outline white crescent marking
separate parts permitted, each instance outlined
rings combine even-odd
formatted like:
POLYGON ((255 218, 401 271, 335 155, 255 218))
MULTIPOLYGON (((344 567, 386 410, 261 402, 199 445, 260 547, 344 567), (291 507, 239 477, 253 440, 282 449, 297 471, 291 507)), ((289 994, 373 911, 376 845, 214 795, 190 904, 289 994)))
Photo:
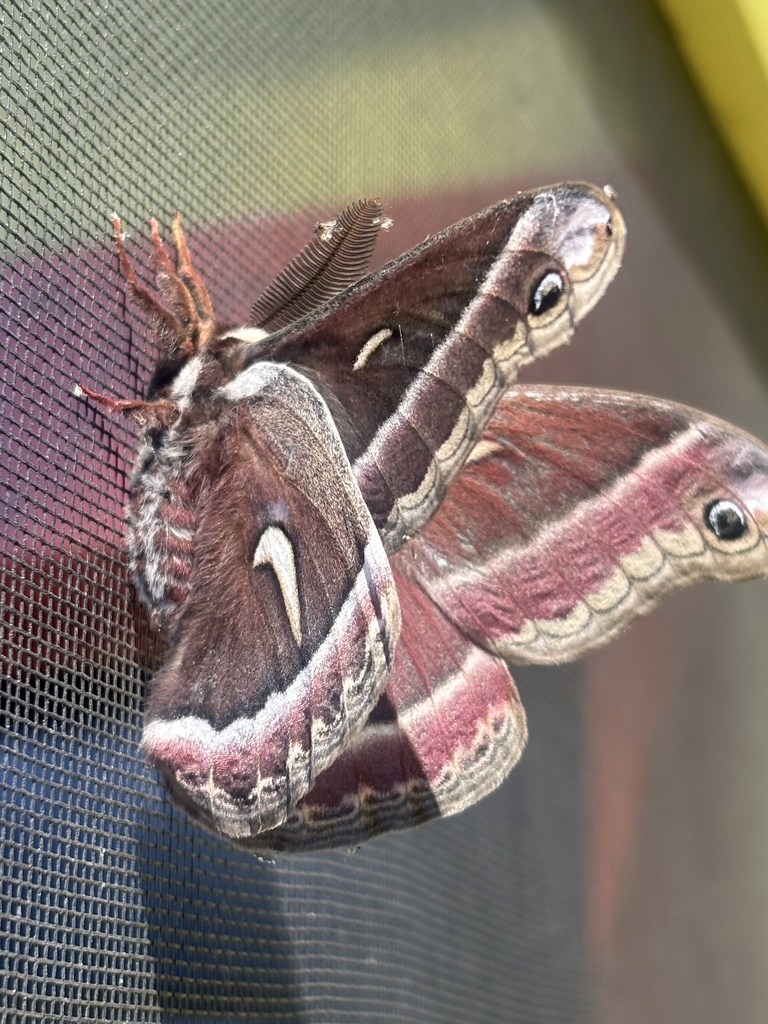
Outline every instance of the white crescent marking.
POLYGON ((393 333, 390 328, 382 328, 371 336, 361 349, 358 354, 353 364, 353 371, 357 371, 363 368, 366 364, 371 355, 375 352, 380 345, 391 337, 393 333))
POLYGON ((268 565, 273 569, 278 582, 285 606, 291 629, 297 644, 300 645, 302 640, 300 599, 293 547, 289 538, 281 528, 276 526, 269 526, 264 530, 257 545, 252 564, 254 568, 259 566, 268 565))

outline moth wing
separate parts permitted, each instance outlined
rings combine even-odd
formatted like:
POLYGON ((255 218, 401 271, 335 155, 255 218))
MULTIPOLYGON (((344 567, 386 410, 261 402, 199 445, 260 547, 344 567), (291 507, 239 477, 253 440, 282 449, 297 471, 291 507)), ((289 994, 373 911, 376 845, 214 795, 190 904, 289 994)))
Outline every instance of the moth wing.
POLYGON ((230 837, 247 836, 279 824, 369 716, 387 680, 399 631, 399 606, 388 559, 354 480, 340 438, 327 408, 310 383, 287 367, 266 363, 253 366, 221 391, 222 411, 215 421, 203 424, 198 458, 189 461, 198 491, 195 554, 187 595, 172 626, 171 644, 165 664, 154 678, 146 715, 144 745, 149 758, 167 777, 174 794, 193 816, 230 837))
POLYGON ((466 465, 431 522, 397 556, 398 569, 418 581, 455 624, 488 650, 514 662, 550 663, 571 660, 609 641, 635 618, 649 611, 670 591, 704 578, 735 580, 768 574, 768 448, 736 428, 685 406, 643 396, 583 388, 512 388, 504 397, 466 465))
POLYGON ((471 457, 428 526, 391 558, 402 607, 402 635, 389 684, 370 720, 280 828, 257 837, 261 849, 296 849, 354 844, 379 833, 461 810, 495 787, 517 761, 526 739, 525 720, 505 660, 541 663, 568 661, 606 642, 638 616, 652 609, 669 591, 704 578, 735 580, 768 574, 768 448, 728 424, 681 405, 637 395, 589 389, 538 387, 511 389, 502 400, 471 457))
POLYGON ((318 780, 282 826, 237 844, 253 850, 293 851, 355 845, 389 830, 415 826, 437 816, 457 813, 497 787, 519 759, 527 737, 525 715, 506 662, 470 642, 411 579, 396 576, 402 615, 402 632, 388 686, 368 722, 318 780))
POLYGON ((588 184, 566 184, 518 195, 447 229, 374 273, 315 312, 255 346, 251 359, 265 356, 297 366, 316 382, 337 420, 358 482, 389 551, 394 550, 430 517, 480 435, 503 392, 523 365, 569 340, 576 322, 596 303, 620 265, 626 235, 621 215, 608 194, 588 184))

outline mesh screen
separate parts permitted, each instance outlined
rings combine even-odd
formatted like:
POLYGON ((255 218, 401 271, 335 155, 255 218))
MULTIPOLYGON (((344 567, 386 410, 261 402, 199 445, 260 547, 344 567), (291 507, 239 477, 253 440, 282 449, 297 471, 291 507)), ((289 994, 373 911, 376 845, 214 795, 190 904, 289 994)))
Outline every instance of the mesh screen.
POLYGON ((141 395, 153 363, 152 339, 125 302, 109 237, 109 213, 120 212, 137 268, 147 274, 149 216, 168 226, 174 209, 182 209, 193 255, 221 318, 242 322, 253 299, 321 218, 361 194, 380 194, 396 224, 380 246, 379 259, 406 249, 430 232, 516 189, 568 177, 612 181, 629 216, 631 253, 623 276, 580 334, 578 345, 535 376, 655 391, 707 406, 768 437, 764 389, 738 344, 759 339, 765 319, 765 242, 653 13, 645 3, 344 0, 331 4, 207 2, 1 0, 0 441, 2 660, 0 783, 2 1020, 539 1021, 760 1020, 767 994, 761 968, 768 945, 768 890, 760 854, 768 829, 759 783, 767 777, 763 683, 766 595, 759 585, 687 595, 582 669, 517 671, 533 737, 522 764, 501 790, 456 819, 344 852, 262 862, 193 827, 170 803, 139 755, 142 696, 162 650, 131 590, 122 543, 122 512, 135 428, 74 397, 77 382, 124 397, 141 395))

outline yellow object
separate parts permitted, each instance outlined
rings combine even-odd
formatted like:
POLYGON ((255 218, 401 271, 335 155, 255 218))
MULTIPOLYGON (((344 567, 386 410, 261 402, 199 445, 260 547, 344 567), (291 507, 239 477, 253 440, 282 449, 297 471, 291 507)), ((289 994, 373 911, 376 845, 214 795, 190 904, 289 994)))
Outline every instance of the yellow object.
POLYGON ((657 0, 671 25, 681 52, 762 214, 764 221, 768 227, 768 0, 657 0))

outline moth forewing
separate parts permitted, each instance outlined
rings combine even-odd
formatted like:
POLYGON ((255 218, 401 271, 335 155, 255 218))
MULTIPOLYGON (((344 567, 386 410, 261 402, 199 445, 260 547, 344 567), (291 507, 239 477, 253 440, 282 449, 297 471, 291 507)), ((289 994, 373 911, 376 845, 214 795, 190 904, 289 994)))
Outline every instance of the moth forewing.
POLYGON ((358 484, 391 553, 426 523, 472 450, 500 398, 523 365, 568 341, 578 320, 593 306, 621 265, 626 232, 621 215, 609 194, 591 185, 573 183, 519 194, 451 227, 387 265, 312 315, 280 332, 273 340, 273 355, 315 372, 341 405, 350 424, 348 449, 358 484))
MULTIPOLYGON (((390 567, 380 539, 356 485, 337 430, 323 400, 308 381, 288 366, 264 362, 255 364, 220 389, 215 471, 206 470, 206 458, 198 452, 198 465, 172 459, 166 481, 171 489, 177 476, 199 475, 199 519, 188 595, 174 618, 168 661, 155 678, 147 708, 144 746, 150 760, 166 774, 176 795, 201 818, 230 837, 248 836, 279 824, 365 722, 386 683, 399 631, 399 607, 390 567)), ((188 413, 195 423, 194 403, 188 413)))

